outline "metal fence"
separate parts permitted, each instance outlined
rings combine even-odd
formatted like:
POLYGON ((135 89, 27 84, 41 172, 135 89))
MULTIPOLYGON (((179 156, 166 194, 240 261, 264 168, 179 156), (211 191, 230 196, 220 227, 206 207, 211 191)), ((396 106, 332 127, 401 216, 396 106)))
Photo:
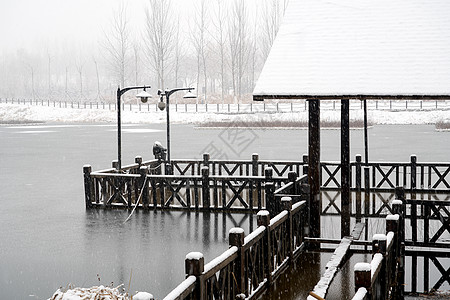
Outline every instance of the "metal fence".
MULTIPOLYGON (((301 112, 307 110, 307 101, 303 100, 288 102, 278 102, 272 101, 241 104, 199 103, 174 103, 170 105, 170 110, 176 112, 201 113, 211 112, 212 113, 235 113, 280 112, 284 113, 293 112, 301 112)), ((450 109, 450 100, 367 100, 368 110, 397 111, 432 110, 446 110, 450 109)), ((28 99, 0 98, 0 103, 53 107, 58 108, 83 109, 108 110, 116 110, 116 104, 110 102, 88 101, 61 101, 38 99, 28 99)), ((123 103, 122 111, 147 112, 154 112, 159 111, 156 100, 154 103, 123 103)), ((340 110, 340 100, 325 100, 321 102, 321 109, 326 110, 340 110)), ((363 109, 363 102, 359 100, 350 100, 350 110, 358 110, 363 109)))

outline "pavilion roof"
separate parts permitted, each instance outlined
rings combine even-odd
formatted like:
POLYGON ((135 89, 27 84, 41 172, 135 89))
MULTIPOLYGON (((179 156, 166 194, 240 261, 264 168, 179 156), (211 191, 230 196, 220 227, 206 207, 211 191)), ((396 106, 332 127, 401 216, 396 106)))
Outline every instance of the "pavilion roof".
POLYGON ((261 100, 270 98, 337 99, 341 98, 378 99, 425 99, 450 98, 450 1, 446 0, 290 0, 281 26, 253 93, 254 100, 261 100))

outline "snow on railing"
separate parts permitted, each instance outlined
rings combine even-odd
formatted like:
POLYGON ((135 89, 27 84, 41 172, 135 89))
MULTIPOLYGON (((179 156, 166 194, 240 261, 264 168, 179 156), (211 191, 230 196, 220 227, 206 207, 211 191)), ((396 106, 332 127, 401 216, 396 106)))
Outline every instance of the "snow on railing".
MULTIPOLYGON (((187 255, 185 263, 187 279, 185 280, 166 296, 165 300, 197 299, 204 299, 205 293, 213 291, 214 293, 230 295, 237 295, 246 299, 255 299, 260 296, 276 276, 285 270, 282 265, 275 265, 273 270, 269 267, 273 261, 281 260, 277 256, 279 252, 275 253, 271 248, 273 235, 272 231, 289 228, 286 224, 292 221, 294 215, 301 214, 306 207, 305 202, 292 209, 292 199, 283 199, 283 205, 289 209, 283 211, 271 221, 268 211, 260 211, 257 216, 258 228, 245 237, 244 230, 240 228, 232 228, 229 232, 229 240, 230 248, 205 265, 203 255, 198 252, 192 252, 187 255), (252 257, 255 259, 245 259, 245 257, 252 257), (218 282, 225 283, 219 286, 218 282)), ((288 241, 279 243, 279 247, 290 247, 294 240, 292 231, 282 231, 279 237, 288 241)), ((301 252, 291 253, 285 249, 281 251, 289 256, 280 258, 287 262, 294 260, 301 252)))

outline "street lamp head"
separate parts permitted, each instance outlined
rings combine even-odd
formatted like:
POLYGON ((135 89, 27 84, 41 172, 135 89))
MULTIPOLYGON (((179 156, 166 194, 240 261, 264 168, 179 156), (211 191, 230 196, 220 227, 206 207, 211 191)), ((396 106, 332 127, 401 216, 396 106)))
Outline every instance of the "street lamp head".
POLYGON ((197 95, 196 95, 189 90, 183 97, 185 99, 190 99, 197 98, 197 95))
POLYGON ((160 101, 158 104, 158 107, 161 111, 165 109, 166 105, 161 96, 160 101))
POLYGON ((147 103, 148 99, 148 98, 152 98, 152 95, 147 92, 146 91, 144 87, 144 90, 137 94, 136 97, 140 99, 142 103, 147 103))

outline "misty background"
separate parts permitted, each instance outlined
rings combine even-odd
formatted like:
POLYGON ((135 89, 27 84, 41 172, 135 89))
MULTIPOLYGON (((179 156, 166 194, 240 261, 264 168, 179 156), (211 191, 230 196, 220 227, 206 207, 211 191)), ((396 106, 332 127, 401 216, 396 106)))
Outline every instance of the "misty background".
MULTIPOLYGON (((9 1, 1 0, 0 21, 0 97, 58 101, 95 101, 114 102, 117 88, 132 85, 152 85, 151 94, 156 95, 156 90, 186 86, 196 88, 198 98, 189 101, 200 103, 239 103, 251 101, 251 94, 277 32, 288 0, 83 0, 71 1, 49 0, 23 0, 9 1)), ((133 95, 127 95, 130 101, 136 101, 133 95)), ((176 101, 183 101, 178 94, 176 101)))

